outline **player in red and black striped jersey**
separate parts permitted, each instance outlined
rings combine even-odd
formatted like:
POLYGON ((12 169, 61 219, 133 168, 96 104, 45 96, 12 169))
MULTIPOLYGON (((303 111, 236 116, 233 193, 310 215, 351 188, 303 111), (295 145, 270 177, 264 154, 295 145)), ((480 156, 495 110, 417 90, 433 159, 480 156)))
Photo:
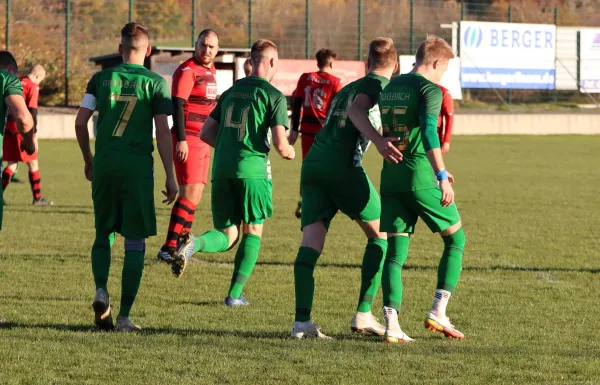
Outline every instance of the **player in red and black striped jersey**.
POLYGON ((174 111, 173 120, 174 124, 172 128, 174 165, 179 186, 179 196, 172 210, 165 244, 158 253, 159 260, 170 263, 176 253, 178 239, 185 232, 189 232, 193 222, 196 206, 200 202, 208 177, 208 171, 210 163, 210 147, 199 138, 200 131, 204 122, 215 107, 217 94, 216 73, 214 61, 219 48, 218 34, 214 31, 207 28, 200 33, 196 42, 194 55, 179 66, 173 75, 172 92, 172 98, 174 111))
MULTIPOLYGON (((51 205, 54 203, 43 198, 41 194, 41 180, 38 161, 38 155, 37 151, 30 155, 20 149, 20 145, 23 139, 17 130, 17 125, 12 114, 9 113, 6 124, 6 134, 3 146, 4 159, 8 163, 2 174, 2 189, 5 190, 10 182, 17 167, 19 162, 26 162, 29 168, 29 177, 33 198, 33 205, 46 206, 51 205)), ((37 147, 37 139, 35 135, 37 131, 37 115, 39 91, 39 85, 45 77, 45 69, 40 65, 35 65, 31 70, 28 75, 20 79, 23 89, 23 95, 29 110, 33 117, 34 121, 34 138, 37 147)))
POLYGON ((440 114, 438 120, 438 134, 441 146, 442 155, 445 155, 450 149, 450 142, 452 131, 454 115, 454 108, 452 95, 450 94, 449 90, 439 84, 436 85, 442 90, 442 104, 440 114))
MULTIPOLYGON (((298 133, 302 133, 301 141, 303 160, 306 156, 310 148, 314 142, 316 134, 321 130, 325 121, 330 104, 333 98, 342 87, 340 78, 332 75, 333 67, 333 62, 337 59, 337 55, 334 51, 327 49, 321 49, 316 54, 316 58, 319 71, 302 74, 298 82, 296 89, 292 98, 292 129, 290 133, 289 140, 292 145, 297 141, 298 133)), ((296 217, 300 219, 302 203, 300 199, 296 211, 296 217)))

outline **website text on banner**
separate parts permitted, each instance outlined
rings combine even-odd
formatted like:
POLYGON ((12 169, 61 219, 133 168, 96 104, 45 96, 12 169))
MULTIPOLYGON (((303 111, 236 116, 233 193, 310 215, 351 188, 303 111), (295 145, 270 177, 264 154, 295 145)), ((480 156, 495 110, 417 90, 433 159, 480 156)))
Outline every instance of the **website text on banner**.
MULTIPOLYGON (((274 86, 287 96, 291 96, 295 89, 300 76, 304 73, 318 71, 316 60, 302 60, 280 59, 278 62, 278 69, 271 83, 274 86)), ((343 86, 366 75, 366 66, 364 62, 356 61, 352 61, 336 60, 333 65, 333 75, 339 77, 343 86)))
POLYGON ((596 93, 600 92, 600 29, 593 30, 581 30, 580 35, 580 92, 585 93, 596 93))
POLYGON ((460 28, 461 87, 467 88, 539 89, 545 89, 550 90, 555 88, 556 25, 479 22, 472 22, 462 21, 460 28))

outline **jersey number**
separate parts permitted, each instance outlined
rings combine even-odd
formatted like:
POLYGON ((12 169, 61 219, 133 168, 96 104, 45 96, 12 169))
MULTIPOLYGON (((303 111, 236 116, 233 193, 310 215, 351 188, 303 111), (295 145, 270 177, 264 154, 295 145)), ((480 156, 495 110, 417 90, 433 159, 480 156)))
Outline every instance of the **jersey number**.
POLYGON ((233 120, 233 115, 234 105, 232 104, 226 109, 225 127, 230 128, 237 129, 239 130, 238 135, 238 141, 243 141, 246 135, 246 129, 249 111, 250 109, 250 105, 245 106, 242 110, 240 115, 240 120, 236 121, 233 120))
POLYGON ((310 85, 304 88, 305 97, 304 102, 304 107, 310 107, 312 102, 314 108, 318 111, 322 111, 325 106, 325 99, 326 95, 322 88, 316 88, 311 92, 312 89, 310 85))
POLYGON ((126 128, 133 111, 138 100, 138 95, 123 95, 116 93, 111 93, 110 98, 111 101, 121 102, 125 103, 123 110, 121 114, 118 122, 113 132, 113 136, 121 137, 123 134, 126 128))
POLYGON ((401 151, 406 149, 409 144, 409 131, 408 127, 404 124, 397 124, 397 116, 406 114, 408 107, 406 106, 399 106, 394 108, 388 107, 382 107, 381 111, 382 115, 387 115, 391 110, 393 114, 392 121, 392 126, 391 128, 386 125, 385 124, 383 128, 384 132, 391 132, 399 134, 398 141, 393 143, 397 149, 401 151))

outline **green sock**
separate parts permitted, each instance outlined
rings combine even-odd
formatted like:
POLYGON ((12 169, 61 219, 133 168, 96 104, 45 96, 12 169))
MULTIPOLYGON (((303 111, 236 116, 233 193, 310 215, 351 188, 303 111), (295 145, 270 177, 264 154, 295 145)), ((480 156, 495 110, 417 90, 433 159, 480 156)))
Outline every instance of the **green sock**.
POLYGON ((11 178, 11 181, 13 181, 17 180, 18 177, 17 177, 19 166, 18 162, 17 165, 15 169, 11 178))
POLYGON ((107 283, 109 275, 111 260, 111 248, 114 241, 114 233, 102 233, 96 232, 96 237, 93 245, 91 254, 92 264, 92 270, 96 287, 96 291, 101 288, 107 291, 107 283))
POLYGON ((194 253, 201 251, 207 253, 222 252, 227 250, 229 246, 229 237, 224 232, 216 230, 211 230, 207 232, 196 238, 196 241, 194 249, 194 253))
POLYGON ((317 250, 307 247, 300 246, 294 265, 294 275, 296 307, 295 321, 302 322, 309 321, 311 313, 314 294, 314 279, 313 272, 320 254, 317 250))
POLYGON ((128 317, 138 292, 143 273, 144 265, 144 252, 133 250, 126 250, 122 275, 122 290, 119 316, 128 317))
POLYGON ((393 308, 399 312, 401 307, 403 286, 402 285, 402 267, 407 258, 410 240, 410 237, 404 236, 395 236, 388 239, 388 247, 382 273, 383 278, 382 282, 383 302, 384 306, 393 308))
POLYGON ((387 240, 380 238, 372 238, 368 240, 363 259, 361 270, 361 285, 359 299, 359 303, 357 309, 358 312, 370 312, 373 301, 380 286, 382 269, 387 249, 387 240))
POLYGON ((236 299, 237 299, 241 296, 243 287, 249 278, 253 270, 258 258, 261 240, 259 236, 252 234, 244 234, 242 238, 235 257, 233 275, 231 281, 228 295, 236 299))
POLYGON ((462 270, 462 259, 466 238, 462 228, 461 227, 458 231, 446 237, 442 237, 445 246, 438 269, 438 276, 437 289, 448 290, 451 294, 455 289, 457 284, 462 270))

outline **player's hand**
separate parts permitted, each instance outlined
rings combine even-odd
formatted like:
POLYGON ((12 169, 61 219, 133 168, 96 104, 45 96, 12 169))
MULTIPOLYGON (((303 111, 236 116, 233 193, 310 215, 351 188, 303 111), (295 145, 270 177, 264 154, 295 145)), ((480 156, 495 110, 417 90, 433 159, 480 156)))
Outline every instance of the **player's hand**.
POLYGON ((455 179, 452 174, 451 175, 448 171, 447 173, 448 179, 451 184, 454 184, 455 179))
POLYGON ((34 141, 32 136, 28 136, 24 137, 20 144, 20 149, 21 151, 25 151, 28 155, 30 155, 34 154, 36 150, 36 146, 35 141, 34 141))
POLYGON ((84 171, 85 176, 88 181, 92 181, 92 162, 85 162, 84 171))
POLYGON ((297 140, 299 133, 299 131, 291 130, 289 134, 288 141, 290 145, 294 145, 297 140))
POLYGON ((441 202, 442 207, 449 207, 454 201, 454 192, 449 179, 448 180, 444 180, 440 182, 440 187, 442 194, 442 198, 440 204, 441 202))
POLYGON ((448 153, 450 149, 450 143, 448 142, 444 142, 442 145, 441 149, 442 155, 444 155, 448 153))
POLYGON ((289 160, 293 160, 295 157, 295 149, 291 145, 287 148, 289 148, 289 152, 288 153, 284 158, 284 159, 289 160))
POLYGON ((177 196, 178 191, 178 187, 176 181, 172 178, 168 178, 165 183, 166 191, 161 191, 163 195, 167 198, 163 200, 162 203, 167 203, 165 204, 169 205, 174 202, 177 196))
POLYGON ((403 159, 403 154, 391 143, 399 139, 395 137, 382 137, 380 142, 376 144, 376 146, 378 151, 388 163, 396 164, 403 159))
POLYGON ((178 162, 184 163, 187 161, 189 150, 188 146, 187 141, 178 141, 176 145, 176 158, 178 162))

